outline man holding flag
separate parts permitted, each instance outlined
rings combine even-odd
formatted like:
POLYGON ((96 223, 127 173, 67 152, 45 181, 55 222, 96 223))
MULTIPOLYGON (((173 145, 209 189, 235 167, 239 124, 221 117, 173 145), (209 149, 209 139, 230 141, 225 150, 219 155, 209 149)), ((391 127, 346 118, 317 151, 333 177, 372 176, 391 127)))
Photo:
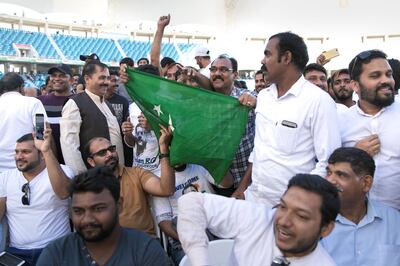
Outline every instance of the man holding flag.
POLYGON ((121 80, 127 81, 126 86, 130 95, 143 112, 153 129, 158 133, 158 124, 169 125, 174 132, 174 136, 171 145, 171 165, 190 163, 202 165, 207 169, 218 183, 227 175, 232 175, 237 183, 246 169, 247 159, 252 149, 254 134, 254 117, 250 116, 249 125, 246 129, 246 121, 249 114, 249 109, 241 105, 239 101, 221 94, 238 97, 245 92, 233 87, 232 68, 231 60, 222 57, 215 60, 211 66, 215 68, 212 77, 215 88, 219 93, 208 91, 167 80, 130 69, 127 69, 127 73, 121 73, 121 80))

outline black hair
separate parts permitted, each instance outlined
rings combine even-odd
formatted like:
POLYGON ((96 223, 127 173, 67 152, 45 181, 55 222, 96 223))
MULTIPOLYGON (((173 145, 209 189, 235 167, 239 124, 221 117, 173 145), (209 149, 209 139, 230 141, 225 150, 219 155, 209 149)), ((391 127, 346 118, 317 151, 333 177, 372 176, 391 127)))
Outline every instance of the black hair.
POLYGON ((364 64, 368 64, 372 59, 381 58, 386 59, 387 55, 383 52, 379 50, 368 50, 358 54, 357 56, 353 58, 349 64, 348 68, 350 72, 350 76, 352 80, 359 81, 360 76, 362 71, 362 65, 364 64))
POLYGON ((292 61, 302 73, 309 60, 308 52, 307 47, 303 39, 298 35, 291 32, 283 32, 274 35, 269 38, 269 40, 276 38, 279 40, 277 46, 279 57, 279 63, 280 59, 284 54, 287 51, 291 52, 292 56, 292 61))
POLYGON ((34 139, 32 133, 28 133, 24 135, 17 139, 18 140, 15 142, 20 143, 27 141, 33 141, 34 139))
POLYGON ((111 194, 116 202, 120 199, 120 184, 118 179, 114 176, 113 172, 109 167, 103 166, 97 166, 92 168, 87 171, 76 176, 72 182, 69 188, 69 193, 72 198, 74 194, 88 192, 93 192, 97 194, 101 193, 105 189, 109 190, 111 194))
POLYGON ((125 64, 130 67, 134 67, 134 61, 133 59, 129 57, 126 57, 120 60, 122 61, 119 62, 120 66, 121 64, 125 64))
POLYGON ((374 160, 368 153, 360 149, 353 147, 342 147, 335 150, 330 156, 328 160, 328 164, 343 163, 349 163, 354 173, 358 176, 362 176, 369 175, 373 178, 376 167, 374 160))
POLYGON ((95 60, 91 60, 91 61, 84 65, 83 69, 82 74, 83 77, 87 75, 90 76, 96 72, 96 66, 100 67, 101 69, 102 70, 106 68, 108 69, 108 66, 106 64, 99 62, 101 61, 95 60))
POLYGON ((149 65, 149 60, 147 58, 143 57, 137 60, 138 64, 140 62, 138 61, 145 60, 147 65, 148 63, 149 65))
POLYGON ((395 90, 398 91, 400 86, 400 61, 396 59, 392 58, 393 59, 389 59, 388 61, 392 69, 393 73, 393 78, 395 82, 395 90))
POLYGON ((117 69, 113 68, 109 70, 110 77, 112 75, 119 76, 119 73, 117 69))
POLYGON ((237 72, 238 70, 238 61, 233 57, 229 57, 230 62, 231 60, 232 68, 233 72, 237 72))
POLYGON ((175 60, 169 57, 164 57, 160 62, 161 67, 163 68, 168 65, 176 62, 175 61, 175 60))
POLYGON ((22 77, 18 74, 14 72, 8 72, 1 78, 2 84, 2 88, 3 92, 12 91, 19 91, 22 86, 24 85, 24 81, 22 77))
POLYGON ((331 75, 332 81, 333 83, 334 81, 338 76, 342 74, 346 74, 350 75, 350 73, 348 69, 346 68, 342 68, 344 69, 340 69, 336 71, 331 75))
POLYGON ((160 73, 159 68, 155 67, 156 66, 149 64, 145 64, 147 65, 142 65, 138 66, 137 70, 147 73, 152 74, 158 76, 160 76, 160 73))
POLYGON ((325 74, 325 76, 327 76, 327 72, 325 68, 323 66, 316 63, 311 63, 307 65, 304 70, 303 73, 304 77, 308 72, 314 71, 318 71, 321 72, 325 74))
POLYGON ((322 203, 320 209, 322 217, 321 222, 321 227, 326 225, 335 220, 339 212, 340 208, 340 201, 338 193, 338 189, 327 180, 317 175, 309 174, 298 174, 291 178, 288 185, 287 191, 292 187, 298 187, 310 192, 317 193, 322 199, 322 203))

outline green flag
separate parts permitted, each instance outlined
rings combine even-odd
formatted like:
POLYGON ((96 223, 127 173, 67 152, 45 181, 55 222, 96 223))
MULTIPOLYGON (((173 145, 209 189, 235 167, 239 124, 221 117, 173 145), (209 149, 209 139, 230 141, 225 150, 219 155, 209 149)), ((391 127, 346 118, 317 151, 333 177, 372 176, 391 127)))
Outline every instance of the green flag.
POLYGON ((245 130, 248 114, 248 108, 240 104, 236 98, 197 88, 131 69, 126 69, 130 79, 126 86, 128 93, 143 112, 158 138, 160 135, 159 124, 172 127, 173 135, 170 150, 170 161, 171 165, 190 163, 201 165, 209 171, 217 183, 221 181, 231 164, 245 130))

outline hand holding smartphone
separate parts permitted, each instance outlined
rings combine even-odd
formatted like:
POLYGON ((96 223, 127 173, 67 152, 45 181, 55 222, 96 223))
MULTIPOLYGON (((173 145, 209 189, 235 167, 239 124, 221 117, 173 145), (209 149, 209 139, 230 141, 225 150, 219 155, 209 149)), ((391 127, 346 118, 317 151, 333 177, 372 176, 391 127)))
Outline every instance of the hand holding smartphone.
POLYGON ((35 134, 37 139, 43 140, 44 138, 44 128, 45 130, 44 115, 42 114, 36 114, 35 117, 35 134))

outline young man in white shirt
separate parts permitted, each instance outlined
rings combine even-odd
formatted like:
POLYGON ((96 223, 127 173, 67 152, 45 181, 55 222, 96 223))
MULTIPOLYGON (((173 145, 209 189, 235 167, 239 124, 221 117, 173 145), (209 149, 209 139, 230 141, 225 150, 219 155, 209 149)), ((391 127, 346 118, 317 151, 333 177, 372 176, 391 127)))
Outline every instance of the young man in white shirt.
POLYGON ((211 233, 220 238, 229 238, 234 240, 233 254, 230 259, 230 265, 269 265, 273 262, 280 261, 281 265, 300 266, 312 265, 327 266, 336 265, 331 258, 318 242, 320 238, 329 235, 333 228, 335 220, 340 208, 340 203, 337 188, 319 176, 307 174, 298 174, 291 179, 287 189, 275 210, 270 209, 264 205, 230 198, 226 198, 204 193, 190 193, 179 198, 178 233, 184 250, 193 265, 211 265, 209 259, 207 250, 208 242, 205 229, 209 229, 211 233))
POLYGON ((378 50, 368 50, 359 54, 353 59, 349 65, 352 86, 354 90, 359 96, 359 100, 357 104, 352 106, 347 112, 340 115, 339 118, 342 143, 345 147, 355 147, 363 149, 367 152, 374 158, 376 165, 376 169, 374 183, 369 194, 371 199, 379 201, 400 210, 400 184, 399 180, 400 176, 400 143, 397 138, 400 134, 400 103, 394 100, 394 89, 395 83, 392 75, 393 72, 386 58, 386 54, 378 50))
POLYGON ((65 166, 60 165, 50 147, 50 142, 51 130, 48 123, 44 132, 44 140, 33 139, 32 133, 23 136, 17 140, 15 151, 15 155, 16 169, 6 171, 0 174, 0 217, 7 216, 10 236, 10 243, 6 250, 12 254, 22 258, 30 265, 34 265, 44 247, 50 242, 70 232, 70 228, 68 210, 69 200, 68 187, 70 183, 70 179, 73 175, 72 170, 65 166))

